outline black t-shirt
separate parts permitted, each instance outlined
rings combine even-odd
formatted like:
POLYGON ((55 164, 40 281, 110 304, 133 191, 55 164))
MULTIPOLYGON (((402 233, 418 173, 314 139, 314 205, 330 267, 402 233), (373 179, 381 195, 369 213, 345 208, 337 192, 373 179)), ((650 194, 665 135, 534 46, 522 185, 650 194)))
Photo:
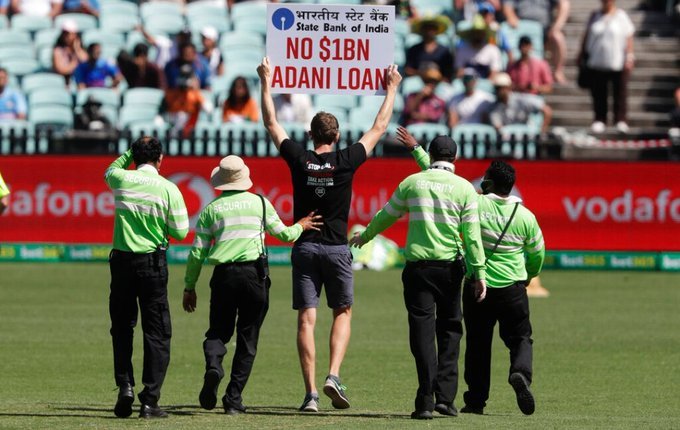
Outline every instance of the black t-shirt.
POLYGON ((348 218, 352 194, 352 182, 355 171, 368 158, 363 144, 357 143, 342 150, 320 154, 305 149, 299 144, 287 138, 282 143, 280 148, 282 156, 288 164, 292 176, 294 195, 294 214, 295 220, 305 217, 312 211, 322 215, 324 224, 319 232, 311 230, 303 232, 298 241, 303 242, 315 242, 334 245, 347 244, 348 218))

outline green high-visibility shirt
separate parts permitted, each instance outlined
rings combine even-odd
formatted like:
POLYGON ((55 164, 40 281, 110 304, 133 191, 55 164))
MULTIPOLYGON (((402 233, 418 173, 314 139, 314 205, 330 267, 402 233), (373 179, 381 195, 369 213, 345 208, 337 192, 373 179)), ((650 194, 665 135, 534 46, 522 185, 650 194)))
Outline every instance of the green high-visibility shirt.
MULTIPOLYGON (((500 288, 509 286, 519 281, 528 280, 538 275, 544 262, 545 250, 542 232, 533 213, 521 204, 521 199, 515 196, 502 197, 495 194, 479 195, 479 221, 486 262, 486 276, 487 286, 493 288, 500 288), (510 225, 495 251, 491 254, 492 249, 500 236, 514 209, 515 203, 519 205, 510 225)), ((417 148, 413 154, 421 169, 425 169, 429 164, 429 155, 421 148, 417 148)))
POLYGON ((216 265, 227 263, 255 261, 263 251, 264 234, 262 227, 263 212, 265 216, 264 231, 285 242, 294 242, 302 233, 303 227, 297 223, 289 227, 284 225, 270 202, 264 197, 264 212, 260 196, 246 191, 225 191, 202 210, 197 221, 195 239, 188 257, 185 278, 185 289, 193 290, 199 277, 203 262, 207 258, 209 264, 216 265))
POLYGON ((105 181, 114 194, 115 203, 113 249, 137 253, 149 253, 155 251, 158 245, 166 245, 168 235, 178 240, 184 239, 189 231, 188 213, 182 195, 175 184, 159 175, 153 166, 145 164, 138 166, 137 170, 126 170, 132 162, 132 152, 128 150, 110 165, 105 174, 105 181))
POLYGON ((406 261, 432 260, 453 261, 458 250, 465 255, 478 279, 485 279, 485 270, 482 245, 479 226, 477 194, 469 182, 453 173, 454 166, 450 163, 436 162, 430 169, 411 175, 401 182, 387 203, 375 216, 361 235, 362 239, 368 241, 390 226, 408 212, 409 220, 405 252, 406 261))

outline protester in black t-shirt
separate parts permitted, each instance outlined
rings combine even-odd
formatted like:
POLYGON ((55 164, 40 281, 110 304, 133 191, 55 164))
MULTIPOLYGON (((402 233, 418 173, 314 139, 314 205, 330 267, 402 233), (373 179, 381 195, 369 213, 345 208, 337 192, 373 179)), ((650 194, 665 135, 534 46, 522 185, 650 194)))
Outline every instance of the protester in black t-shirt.
POLYGON ((336 152, 333 147, 340 138, 338 120, 330 113, 318 112, 312 120, 310 133, 315 146, 313 151, 306 150, 299 144, 290 140, 285 130, 277 121, 271 93, 271 72, 267 56, 257 69, 262 85, 261 102, 264 125, 290 168, 293 181, 295 220, 314 211, 323 217, 324 224, 320 231, 313 234, 306 232, 298 239, 292 251, 293 279, 293 308, 298 310, 298 329, 297 344, 307 396, 299 410, 317 413, 319 400, 315 382, 315 354, 314 329, 321 288, 325 286, 328 306, 333 309, 333 324, 331 333, 329 374, 324 384, 324 393, 330 397, 335 408, 344 409, 351 406, 339 378, 340 367, 348 345, 350 336, 351 307, 353 303, 353 285, 352 258, 347 243, 347 227, 354 173, 371 152, 385 131, 392 115, 394 100, 401 77, 395 65, 388 67, 386 74, 387 93, 371 129, 364 134, 358 143, 336 152))

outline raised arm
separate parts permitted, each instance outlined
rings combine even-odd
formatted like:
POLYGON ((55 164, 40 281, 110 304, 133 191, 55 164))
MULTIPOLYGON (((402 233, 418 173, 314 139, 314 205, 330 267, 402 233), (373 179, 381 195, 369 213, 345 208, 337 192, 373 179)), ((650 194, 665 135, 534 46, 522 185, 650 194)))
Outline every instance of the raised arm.
POLYGON ((385 132, 390 121, 393 111, 394 102, 399 84, 402 78, 397 69, 397 65, 390 65, 387 70, 386 75, 386 83, 387 93, 373 124, 372 128, 361 137, 360 143, 364 145, 367 155, 371 153, 374 148, 381 137, 385 132))
POLYGON ((282 126, 277 122, 273 99, 271 93, 271 72, 270 63, 268 57, 264 57, 262 63, 258 66, 257 70, 261 83, 261 102, 262 116, 264 125, 271 137, 278 151, 283 141, 289 138, 288 134, 282 126))

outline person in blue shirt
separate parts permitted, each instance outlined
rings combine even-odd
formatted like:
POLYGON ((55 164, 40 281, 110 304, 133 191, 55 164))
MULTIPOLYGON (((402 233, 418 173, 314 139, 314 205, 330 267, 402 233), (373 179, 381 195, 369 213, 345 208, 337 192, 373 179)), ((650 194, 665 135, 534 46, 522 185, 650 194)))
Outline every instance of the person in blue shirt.
POLYGON ((8 13, 10 1, 8 0, 0 0, 0 15, 7 15, 8 13))
POLYGON ((179 57, 167 63, 165 70, 166 81, 168 88, 179 88, 178 80, 180 73, 180 68, 184 65, 188 64, 192 65, 194 71, 199 81, 201 89, 210 89, 211 81, 211 73, 208 63, 203 59, 198 56, 196 46, 190 42, 180 47, 179 57))
POLYGON ((75 70, 74 75, 75 81, 79 89, 94 87, 107 87, 106 82, 107 77, 111 79, 111 87, 115 88, 121 80, 121 74, 116 66, 101 58, 101 46, 97 43, 93 43, 88 46, 88 60, 79 64, 75 70))
POLYGON ((80 13, 92 15, 92 16, 99 17, 99 13, 100 7, 99 0, 64 0, 63 7, 63 13, 80 13))
POLYGON ((0 68, 0 121, 22 119, 20 120, 26 119, 27 106, 26 105, 26 99, 22 93, 7 86, 9 76, 7 70, 3 68, 0 68))

